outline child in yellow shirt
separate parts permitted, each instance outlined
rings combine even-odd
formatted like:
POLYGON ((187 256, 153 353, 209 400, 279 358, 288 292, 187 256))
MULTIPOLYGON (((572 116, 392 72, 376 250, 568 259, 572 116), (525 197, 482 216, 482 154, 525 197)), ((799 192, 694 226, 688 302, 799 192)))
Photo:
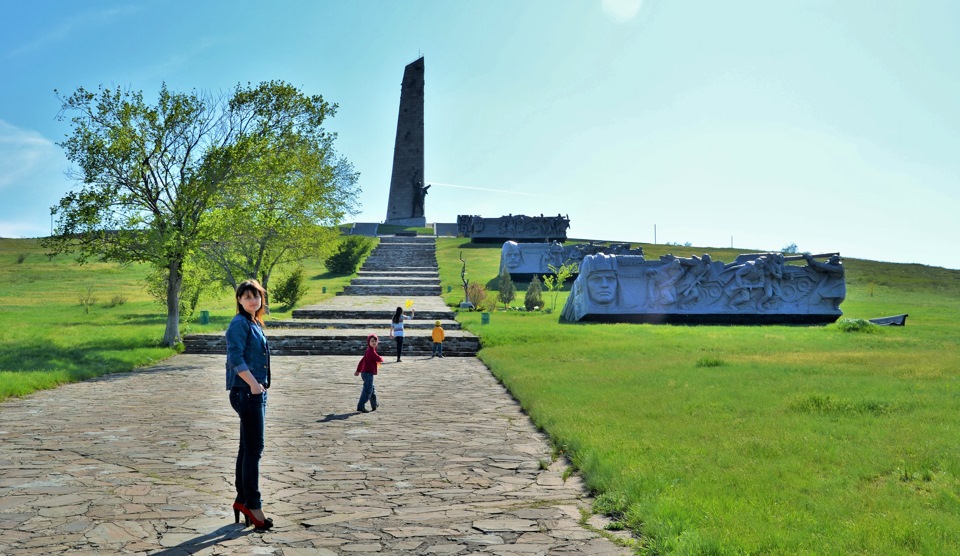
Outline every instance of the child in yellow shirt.
POLYGON ((435 327, 432 332, 433 346, 433 357, 443 358, 442 351, 442 343, 445 337, 445 333, 440 320, 436 320, 435 323, 435 327))

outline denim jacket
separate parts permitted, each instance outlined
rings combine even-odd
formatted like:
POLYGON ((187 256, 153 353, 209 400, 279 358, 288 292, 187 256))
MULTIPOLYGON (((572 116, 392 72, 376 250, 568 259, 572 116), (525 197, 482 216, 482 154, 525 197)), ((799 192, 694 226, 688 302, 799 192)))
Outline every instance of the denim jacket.
POLYGON ((242 314, 237 314, 232 320, 226 332, 227 353, 226 366, 226 389, 236 386, 248 386, 238 374, 248 369, 258 382, 266 387, 270 387, 270 358, 268 342, 260 326, 242 314))

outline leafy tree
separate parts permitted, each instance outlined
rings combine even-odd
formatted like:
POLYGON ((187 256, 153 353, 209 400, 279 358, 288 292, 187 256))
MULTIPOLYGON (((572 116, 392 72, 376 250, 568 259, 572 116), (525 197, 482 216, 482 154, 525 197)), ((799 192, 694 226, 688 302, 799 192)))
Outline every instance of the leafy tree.
POLYGON ((791 243, 791 244, 784 246, 781 250, 782 253, 787 254, 796 254, 799 252, 798 247, 796 243, 791 243))
POLYGON ((374 244, 373 240, 364 236, 347 236, 339 242, 333 254, 325 260, 325 265, 328 271, 339 274, 351 274, 355 272, 362 261, 372 249, 374 244))
POLYGON ((504 269, 499 276, 498 287, 498 300, 503 303, 505 308, 513 301, 516 295, 516 288, 512 280, 508 271, 504 269))
POLYGON ((528 311, 532 311, 537 307, 543 307, 542 291, 541 282, 535 273, 526 292, 524 303, 525 307, 528 311))
POLYGON ((564 283, 574 274, 578 271, 578 263, 568 263, 560 266, 559 268, 552 265, 548 265, 548 269, 552 271, 554 275, 544 275, 544 283, 549 291, 553 293, 553 300, 551 310, 555 310, 558 296, 563 287, 564 283))
POLYGON ((309 97, 283 82, 265 82, 255 87, 236 87, 231 97, 200 92, 180 93, 170 91, 164 83, 153 105, 144 100, 143 92, 100 87, 96 93, 80 88, 65 98, 56 93, 63 104, 58 118, 63 121, 69 113, 72 132, 61 144, 69 160, 78 166, 72 175, 83 185, 64 196, 51 212, 57 216, 56 233, 43 242, 53 253, 76 252, 79 263, 92 259, 148 263, 161 273, 167 316, 163 342, 171 347, 179 341, 179 317, 185 266, 201 245, 217 239, 208 235, 223 231, 207 220, 216 209, 228 206, 226 199, 243 198, 232 189, 240 186, 273 158, 269 155, 286 139, 311 138, 332 108, 319 96, 309 97))
POLYGON ((345 215, 355 213, 358 175, 347 160, 337 156, 333 143, 335 136, 319 127, 325 116, 332 116, 337 108, 320 100, 311 106, 293 87, 283 86, 276 93, 278 102, 296 105, 312 118, 278 130, 267 130, 256 138, 260 143, 256 150, 264 154, 252 161, 223 192, 207 221, 210 228, 205 235, 217 239, 203 243, 202 250, 223 272, 224 279, 234 287, 243 279, 256 278, 267 288, 274 268, 310 257, 325 257, 335 246, 340 233, 336 225, 345 215))
MULTIPOLYGON (((203 265, 206 261, 196 257, 188 257, 182 267, 183 280, 181 285, 178 314, 180 322, 186 322, 195 312, 200 300, 204 293, 216 287, 219 281, 215 278, 211 279, 211 271, 208 265, 203 265)), ((162 306, 166 306, 169 274, 165 269, 155 267, 144 277, 143 283, 147 292, 162 306)))
POLYGON ((280 283, 273 291, 272 296, 273 300, 284 305, 289 308, 294 307, 306 293, 304 267, 298 266, 284 279, 280 283))

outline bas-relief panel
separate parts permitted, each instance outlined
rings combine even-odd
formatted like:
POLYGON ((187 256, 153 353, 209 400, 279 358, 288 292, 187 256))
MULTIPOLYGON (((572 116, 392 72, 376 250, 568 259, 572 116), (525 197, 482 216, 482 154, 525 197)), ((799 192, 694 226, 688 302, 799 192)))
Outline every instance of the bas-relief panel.
POLYGON ((555 241, 548 243, 519 243, 512 241, 508 241, 503 244, 501 252, 500 269, 501 273, 505 270, 512 275, 554 274, 550 267, 558 268, 565 264, 580 263, 585 256, 603 252, 609 254, 642 256, 643 250, 639 247, 631 249, 629 244, 617 244, 605 245, 592 243, 584 244, 573 244, 565 245, 555 241))
POLYGON ((807 323, 834 322, 842 313, 839 307, 845 296, 845 279, 842 261, 838 255, 830 255, 826 261, 819 261, 810 255, 790 257, 777 253, 742 255, 730 264, 712 260, 709 256, 682 258, 667 255, 655 261, 647 261, 642 257, 601 254, 584 256, 580 264, 580 271, 562 312, 562 318, 567 321, 598 320, 615 322, 768 323, 807 323))

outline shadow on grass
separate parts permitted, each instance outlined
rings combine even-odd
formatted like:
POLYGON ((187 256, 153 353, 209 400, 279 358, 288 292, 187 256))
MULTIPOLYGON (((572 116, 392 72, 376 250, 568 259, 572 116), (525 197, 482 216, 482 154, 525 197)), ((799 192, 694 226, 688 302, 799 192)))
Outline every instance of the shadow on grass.
POLYGON ((160 342, 144 342, 131 339, 93 339, 80 345, 57 346, 45 341, 20 342, 14 347, 3 350, 0 354, 0 369, 12 372, 57 371, 65 372, 72 380, 81 380, 108 373, 130 370, 138 363, 129 355, 129 351, 141 349, 164 349, 160 342))
POLYGON ((327 280, 338 279, 348 277, 354 273, 337 273, 330 271, 328 271, 321 274, 316 275, 310 278, 310 280, 327 280))
POLYGON ((166 316, 161 314, 131 314, 127 315, 121 315, 117 318, 125 324, 142 325, 165 325, 166 321, 166 316))

